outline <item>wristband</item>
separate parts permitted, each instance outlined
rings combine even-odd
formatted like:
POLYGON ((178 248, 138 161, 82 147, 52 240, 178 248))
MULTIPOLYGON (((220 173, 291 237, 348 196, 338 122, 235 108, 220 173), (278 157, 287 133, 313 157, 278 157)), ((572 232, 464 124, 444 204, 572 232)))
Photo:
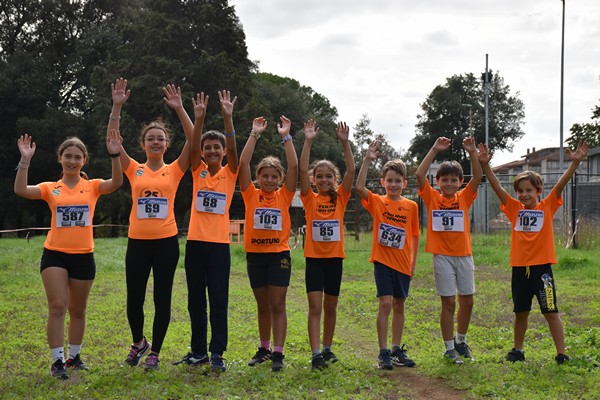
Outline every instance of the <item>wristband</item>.
POLYGON ((291 135, 287 134, 289 135, 284 136, 282 139, 282 143, 284 143, 293 139, 291 135))
POLYGON ((109 114, 109 119, 112 120, 120 120, 121 118, 120 114, 119 116, 115 116, 111 114, 109 114))
POLYGON ((227 137, 231 137, 235 136, 236 133, 234 129, 234 131, 230 133, 224 133, 224 136, 227 137))
POLYGON ((20 161, 15 168, 15 172, 16 171, 19 169, 27 169, 29 167, 30 163, 31 162, 21 161, 20 161), (23 165, 25 166, 22 166, 23 165))
POLYGON ((256 140, 260 139, 261 135, 262 134, 257 133, 256 131, 252 130, 249 135, 252 137, 254 137, 256 140))
POLYGON ((120 152, 116 153, 113 154, 109 153, 109 156, 112 158, 116 158, 120 156, 120 152))

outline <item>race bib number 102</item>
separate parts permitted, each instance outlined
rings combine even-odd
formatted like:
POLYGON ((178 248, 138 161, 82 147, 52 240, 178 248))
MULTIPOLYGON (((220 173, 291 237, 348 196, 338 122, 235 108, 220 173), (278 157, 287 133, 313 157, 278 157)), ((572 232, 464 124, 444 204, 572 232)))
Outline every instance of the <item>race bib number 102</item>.
POLYGON ((544 212, 539 210, 519 210, 515 227, 515 231, 526 232, 538 232, 542 229, 544 221, 544 212))

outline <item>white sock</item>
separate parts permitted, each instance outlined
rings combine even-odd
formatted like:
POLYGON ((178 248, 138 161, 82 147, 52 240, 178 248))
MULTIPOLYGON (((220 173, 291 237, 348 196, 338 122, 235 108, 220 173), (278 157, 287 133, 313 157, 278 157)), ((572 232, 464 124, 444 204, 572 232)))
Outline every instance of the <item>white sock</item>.
POLYGON ((462 334, 457 332, 456 337, 456 342, 462 344, 462 343, 466 343, 466 340, 467 334, 462 334))
POLYGON ((52 363, 57 362, 55 361, 59 359, 63 362, 65 361, 64 358, 64 349, 63 347, 59 347, 57 348, 53 348, 49 349, 51 350, 52 363))
POLYGON ((444 341, 446 351, 453 350, 455 347, 454 343, 454 339, 448 341, 444 341))
POLYGON ((82 344, 78 345, 76 345, 69 343, 68 346, 68 359, 73 359, 81 352, 82 344))

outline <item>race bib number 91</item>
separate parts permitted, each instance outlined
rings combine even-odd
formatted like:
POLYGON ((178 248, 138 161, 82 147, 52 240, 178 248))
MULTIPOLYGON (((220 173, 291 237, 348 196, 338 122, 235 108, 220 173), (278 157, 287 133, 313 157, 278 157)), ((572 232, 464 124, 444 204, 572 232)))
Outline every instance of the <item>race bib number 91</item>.
POLYGON ((327 242, 340 241, 340 224, 339 220, 313 220, 312 223, 312 237, 313 241, 320 242, 327 242))
POLYGON ((464 210, 432 210, 432 230, 437 231, 464 232, 464 210))
POLYGON ((160 197, 144 197, 142 198, 138 198, 137 211, 137 219, 166 219, 168 214, 168 199, 160 197))
POLYGON ((382 245, 394 248, 400 249, 404 248, 406 234, 405 229, 383 223, 380 223, 378 231, 378 242, 382 245))
POLYGON ((515 231, 526 232, 537 232, 541 231, 544 221, 544 212, 539 210, 519 210, 517 219, 515 227, 515 231))
POLYGON ((81 227, 90 226, 90 209, 88 205, 75 205, 71 206, 57 206, 56 213, 57 228, 68 227, 81 227))
POLYGON ((225 214, 226 204, 226 195, 222 193, 210 191, 203 191, 201 190, 197 192, 195 205, 197 211, 202 212, 217 214, 225 214))
POLYGON ((280 209, 268 208, 256 208, 254 215, 254 229, 267 230, 271 230, 282 231, 282 214, 280 209))

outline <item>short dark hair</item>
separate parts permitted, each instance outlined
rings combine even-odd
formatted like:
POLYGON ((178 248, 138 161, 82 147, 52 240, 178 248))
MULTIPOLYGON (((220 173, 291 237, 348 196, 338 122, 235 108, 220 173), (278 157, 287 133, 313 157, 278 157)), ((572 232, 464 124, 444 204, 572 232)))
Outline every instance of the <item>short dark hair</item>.
POLYGON ((223 133, 220 132, 216 130, 210 130, 201 135, 201 148, 202 148, 205 141, 208 140, 218 140, 221 144, 224 149, 226 146, 226 139, 223 133))
POLYGON ((516 176, 513 185, 515 191, 517 191, 519 183, 524 180, 528 180, 537 190, 542 190, 543 186, 543 181, 542 177, 539 173, 532 171, 527 170, 520 173, 516 176))
POLYGON ((382 178, 385 178, 386 173, 390 170, 391 170, 397 173, 406 179, 407 177, 407 168, 405 164, 402 160, 398 159, 394 159, 385 163, 385 164, 382 169, 382 178))
POLYGON ((453 176, 457 176, 461 179, 463 179, 463 170, 460 164, 456 161, 444 161, 439 167, 436 174, 436 180, 443 176, 447 176, 449 175, 453 176))

